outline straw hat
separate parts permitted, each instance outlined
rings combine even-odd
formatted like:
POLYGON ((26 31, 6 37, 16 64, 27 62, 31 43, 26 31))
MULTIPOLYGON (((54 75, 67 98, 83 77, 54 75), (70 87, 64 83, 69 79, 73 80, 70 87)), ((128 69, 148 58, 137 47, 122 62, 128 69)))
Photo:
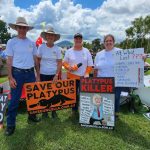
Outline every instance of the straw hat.
POLYGON ((9 25, 12 29, 16 30, 16 26, 21 26, 28 27, 28 30, 31 30, 35 27, 28 25, 29 24, 25 21, 27 20, 23 17, 18 17, 16 21, 16 23, 12 24, 14 23, 9 23, 9 25))
POLYGON ((45 41, 46 39, 46 34, 51 34, 55 35, 55 41, 56 41, 60 39, 60 34, 57 34, 52 27, 49 27, 47 31, 45 31, 41 32, 41 36, 45 41))

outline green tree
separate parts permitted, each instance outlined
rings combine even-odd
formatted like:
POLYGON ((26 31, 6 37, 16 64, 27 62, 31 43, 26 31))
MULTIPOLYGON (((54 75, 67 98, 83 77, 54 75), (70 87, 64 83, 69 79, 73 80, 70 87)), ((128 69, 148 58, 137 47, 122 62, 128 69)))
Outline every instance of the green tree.
POLYGON ((4 44, 8 43, 7 42, 11 37, 10 33, 8 33, 8 29, 6 23, 4 21, 0 20, 0 38, 2 43, 4 44))
POLYGON ((102 49, 101 41, 98 37, 96 40, 95 38, 92 42, 92 48, 94 53, 96 53, 102 49))
POLYGON ((92 50, 92 44, 88 43, 90 42, 85 42, 84 40, 83 44, 83 48, 84 47, 90 50, 91 48, 92 50))
POLYGON ((125 48, 135 48, 144 47, 145 51, 146 52, 150 52, 150 16, 146 16, 145 18, 141 17, 137 18, 133 21, 130 23, 132 24, 131 27, 127 28, 126 31, 126 39, 122 42, 120 43, 120 47, 125 48))

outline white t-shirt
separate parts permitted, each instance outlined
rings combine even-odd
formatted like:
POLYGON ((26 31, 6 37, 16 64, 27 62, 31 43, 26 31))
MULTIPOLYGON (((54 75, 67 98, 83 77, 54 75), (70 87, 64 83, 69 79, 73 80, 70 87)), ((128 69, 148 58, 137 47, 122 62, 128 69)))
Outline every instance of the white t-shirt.
POLYGON ((95 59, 94 65, 95 69, 98 69, 98 72, 97 77, 112 77, 116 76, 114 74, 114 69, 115 61, 113 57, 113 52, 118 50, 122 50, 120 49, 115 47, 110 51, 105 50, 105 49, 97 53, 95 59))
POLYGON ((72 73, 79 76, 84 76, 86 69, 87 66, 93 66, 93 62, 92 57, 88 49, 87 49, 83 47, 82 50, 75 50, 72 48, 66 51, 64 59, 65 62, 66 60, 67 64, 68 62, 70 66, 72 66, 76 64, 82 63, 82 66, 77 69, 79 70, 71 72, 72 73))
POLYGON ((40 46, 38 49, 37 56, 41 58, 40 67, 40 73, 43 74, 48 75, 52 75, 56 74, 57 68, 57 61, 58 59, 62 59, 61 48, 55 45, 51 48, 47 47, 47 46, 45 43, 41 45, 40 46))
POLYGON ((6 49, 6 54, 7 56, 11 56, 13 57, 13 61, 12 66, 23 69, 28 69, 32 67, 34 67, 34 60, 33 56, 37 54, 37 49, 35 45, 36 44, 32 42, 32 41, 27 38, 23 39, 20 39, 16 37, 15 37, 11 39, 10 39, 7 44, 6 49))

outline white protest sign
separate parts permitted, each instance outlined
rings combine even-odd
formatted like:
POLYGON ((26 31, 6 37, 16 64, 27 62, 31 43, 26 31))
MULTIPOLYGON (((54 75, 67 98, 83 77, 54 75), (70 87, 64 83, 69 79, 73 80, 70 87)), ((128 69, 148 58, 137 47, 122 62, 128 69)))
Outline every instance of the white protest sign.
POLYGON ((142 57, 144 53, 144 48, 138 48, 134 49, 130 49, 115 51, 114 53, 115 65, 114 69, 115 75, 115 86, 118 87, 141 87, 145 84, 143 84, 144 72, 144 62, 142 58, 142 57))

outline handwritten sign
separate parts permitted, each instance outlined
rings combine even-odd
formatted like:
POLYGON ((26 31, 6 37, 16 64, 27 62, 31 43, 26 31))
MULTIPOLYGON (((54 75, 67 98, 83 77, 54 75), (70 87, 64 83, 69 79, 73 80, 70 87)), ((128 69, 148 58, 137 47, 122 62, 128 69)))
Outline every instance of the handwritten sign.
POLYGON ((27 109, 30 114, 34 114, 51 111, 64 109, 67 108, 74 107, 76 102, 76 80, 74 79, 71 79, 67 80, 59 80, 55 83, 52 83, 52 81, 42 82, 31 83, 25 84, 25 89, 27 104, 27 109))
POLYGON ((100 128, 113 129, 115 124, 114 117, 114 78, 110 78, 106 77, 108 78, 81 78, 80 83, 81 81, 80 88, 80 117, 79 121, 81 125, 82 126, 89 127, 100 128))
POLYGON ((4 115, 8 101, 8 96, 5 94, 0 94, 0 124, 2 124, 4 119, 4 115))
POLYGON ((114 52, 115 64, 114 70, 115 74, 115 86, 118 87, 139 87, 143 86, 144 70, 144 62, 142 58, 144 51, 144 49, 142 48, 138 48, 136 49, 129 49, 116 51, 114 52))

